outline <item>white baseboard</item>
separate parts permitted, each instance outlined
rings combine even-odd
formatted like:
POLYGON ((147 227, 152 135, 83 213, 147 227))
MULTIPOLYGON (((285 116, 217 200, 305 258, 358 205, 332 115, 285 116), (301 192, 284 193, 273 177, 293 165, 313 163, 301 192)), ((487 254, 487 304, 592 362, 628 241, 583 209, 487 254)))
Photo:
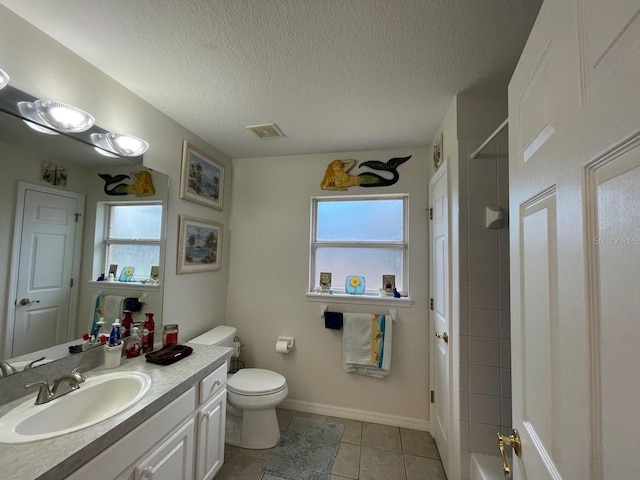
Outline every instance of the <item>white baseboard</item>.
POLYGON ((381 424, 398 427, 423 431, 430 431, 430 426, 429 422, 422 419, 383 414, 380 413, 315 403, 297 400, 286 399, 280 406, 281 408, 295 410, 303 412, 336 417, 381 424))

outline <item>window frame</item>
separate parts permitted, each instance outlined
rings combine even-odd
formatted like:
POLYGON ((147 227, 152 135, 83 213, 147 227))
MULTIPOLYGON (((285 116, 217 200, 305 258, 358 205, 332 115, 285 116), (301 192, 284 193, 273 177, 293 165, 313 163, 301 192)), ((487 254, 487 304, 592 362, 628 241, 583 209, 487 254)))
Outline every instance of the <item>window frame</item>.
MULTIPOLYGON (((107 202, 101 202, 104 209, 104 226, 101 245, 103 264, 102 272, 108 271, 110 261, 109 250, 112 245, 145 245, 156 246, 159 248, 158 257, 158 266, 162 269, 162 253, 163 249, 162 245, 165 203, 161 201, 109 201, 107 202), (160 225, 160 232, 158 239, 115 238, 110 238, 112 211, 112 207, 156 205, 161 207, 160 225)), ((145 279, 140 278, 134 273, 133 281, 138 282, 145 279)))
POLYGON ((354 300, 350 303, 367 303, 381 299, 385 300, 389 304, 396 304, 412 301, 408 295, 409 289, 409 193, 395 193, 393 194, 373 194, 329 196, 317 196, 311 197, 310 217, 309 280, 307 298, 312 301, 328 301, 332 299, 336 301, 354 300), (402 273, 403 297, 399 299, 386 296, 381 296, 379 291, 367 289, 363 295, 347 295, 343 287, 333 288, 333 293, 320 292, 315 284, 320 272, 316 270, 317 249, 323 247, 365 248, 401 250, 402 254, 402 273), (318 241, 317 236, 318 204, 322 202, 351 201, 374 201, 377 200, 403 200, 402 241, 318 241))

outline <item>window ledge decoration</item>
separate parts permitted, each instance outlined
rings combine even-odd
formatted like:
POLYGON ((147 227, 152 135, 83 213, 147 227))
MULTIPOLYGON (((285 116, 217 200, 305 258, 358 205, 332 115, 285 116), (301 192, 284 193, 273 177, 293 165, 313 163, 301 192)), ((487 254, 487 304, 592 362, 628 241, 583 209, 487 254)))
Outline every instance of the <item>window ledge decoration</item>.
POLYGON ((305 295, 308 302, 329 303, 354 304, 365 305, 380 305, 385 306, 408 307, 412 306, 413 300, 409 297, 396 298, 391 296, 380 296, 377 294, 366 293, 362 295, 354 295, 342 293, 307 292, 305 295))
POLYGON ((366 167, 378 171, 385 172, 385 177, 372 172, 364 172, 357 175, 353 175, 348 172, 356 165, 356 159, 338 159, 331 162, 326 169, 325 175, 320 185, 322 190, 346 190, 352 186, 369 187, 381 187, 394 185, 399 179, 398 167, 410 159, 412 155, 405 157, 396 157, 389 160, 385 163, 377 160, 370 160, 361 163, 358 168, 366 167), (392 178, 388 178, 390 174, 392 178))

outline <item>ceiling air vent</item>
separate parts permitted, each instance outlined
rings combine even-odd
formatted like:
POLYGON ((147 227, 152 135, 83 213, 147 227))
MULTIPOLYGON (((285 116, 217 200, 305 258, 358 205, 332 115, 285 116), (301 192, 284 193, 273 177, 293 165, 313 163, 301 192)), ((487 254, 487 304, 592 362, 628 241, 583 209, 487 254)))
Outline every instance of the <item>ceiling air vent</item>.
POLYGON ((280 130, 276 124, 271 123, 269 124, 265 124, 249 126, 244 127, 246 128, 254 133, 259 139, 263 140, 281 138, 285 137, 284 133, 280 130))

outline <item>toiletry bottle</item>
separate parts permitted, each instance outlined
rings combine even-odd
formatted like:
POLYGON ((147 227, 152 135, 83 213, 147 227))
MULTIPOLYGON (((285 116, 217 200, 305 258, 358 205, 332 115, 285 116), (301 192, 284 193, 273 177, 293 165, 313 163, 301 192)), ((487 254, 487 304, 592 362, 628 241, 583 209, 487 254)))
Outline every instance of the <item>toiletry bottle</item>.
POLYGON ((155 322, 154 323, 153 313, 145 313, 146 319, 143 326, 143 350, 145 353, 148 352, 153 351, 155 322))
POLYGON ((125 353, 127 358, 131 358, 138 357, 143 349, 142 340, 139 335, 137 327, 133 327, 132 332, 130 336, 127 340, 125 353))
POLYGON ((111 334, 110 332, 109 341, 109 346, 115 346, 120 342, 121 332, 121 327, 120 320, 116 319, 112 325, 111 334))
POLYGON ((133 322, 132 312, 128 310, 124 310, 124 316, 122 320, 122 326, 121 337, 124 338, 128 337, 131 333, 131 330, 133 322))

